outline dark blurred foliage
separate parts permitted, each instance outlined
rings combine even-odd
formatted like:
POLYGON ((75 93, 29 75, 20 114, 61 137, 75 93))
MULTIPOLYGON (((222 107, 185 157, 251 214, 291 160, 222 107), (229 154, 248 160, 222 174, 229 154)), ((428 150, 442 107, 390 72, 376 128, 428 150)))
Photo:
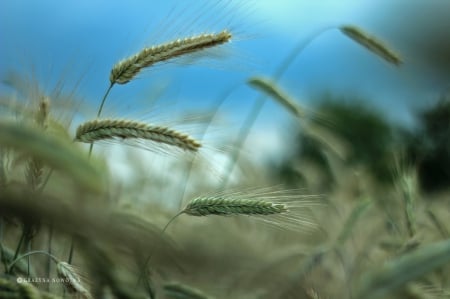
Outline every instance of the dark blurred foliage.
MULTIPOLYGON (((350 151, 344 162, 349 166, 365 165, 371 174, 380 182, 389 182, 392 177, 392 169, 388 162, 390 158, 394 144, 394 130, 388 122, 378 111, 367 105, 367 101, 346 97, 336 98, 328 95, 321 99, 320 103, 316 110, 316 114, 321 116, 310 121, 319 126, 350 147, 350 151)), ((322 187, 329 188, 333 182, 333 176, 331 172, 329 161, 320 143, 315 136, 308 133, 303 128, 299 128, 295 149, 290 156, 282 165, 279 172, 282 180, 291 185, 300 183, 296 179, 309 174, 300 174, 292 169, 292 165, 300 165, 307 161, 322 170, 322 178, 328 182, 322 187)))
POLYGON ((420 126, 414 131, 405 131, 404 135, 408 157, 413 163, 417 165, 420 184, 423 190, 428 192, 439 191, 450 188, 450 95, 440 97, 440 101, 434 106, 418 113, 417 118, 420 126))
POLYGON ((347 162, 351 165, 363 164, 367 166, 369 170, 375 177, 384 182, 390 179, 390 171, 386 166, 388 157, 392 150, 394 142, 393 137, 393 131, 391 126, 378 111, 368 106, 361 101, 349 101, 344 98, 336 100, 330 99, 325 101, 319 106, 318 110, 328 121, 326 124, 330 131, 351 145, 351 153, 348 158, 347 162))
MULTIPOLYGON (((413 129, 395 126, 387 121, 380 112, 368 105, 366 100, 349 97, 339 97, 325 96, 315 110, 320 120, 312 120, 313 123, 327 129, 335 137, 351 146, 349 154, 344 161, 344 166, 355 167, 363 166, 378 183, 391 183, 394 177, 394 155, 398 154, 402 155, 417 168, 420 186, 423 191, 428 192, 439 191, 450 187, 450 96, 444 97, 434 106, 417 113, 417 120, 418 126, 413 129)), ((293 150, 280 166, 278 174, 283 182, 292 186, 304 186, 308 176, 307 169, 301 166, 312 164, 321 171, 323 183, 320 187, 325 190, 333 186, 334 179, 329 159, 325 153, 323 146, 315 137, 307 133, 305 128, 299 128, 296 139, 293 143, 293 150)))

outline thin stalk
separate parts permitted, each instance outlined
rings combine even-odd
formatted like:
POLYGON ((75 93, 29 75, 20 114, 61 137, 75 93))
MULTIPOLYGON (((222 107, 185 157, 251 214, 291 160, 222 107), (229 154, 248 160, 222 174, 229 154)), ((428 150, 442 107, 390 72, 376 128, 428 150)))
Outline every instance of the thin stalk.
POLYGON ((68 262, 66 263, 71 264, 72 260, 73 260, 74 250, 74 238, 72 237, 71 241, 71 245, 69 253, 68 262))
MULTIPOLYGON (((51 223, 49 226, 48 236, 48 242, 47 244, 48 252, 51 256, 52 252, 52 242, 53 230, 53 226, 51 223)), ((47 262, 46 269, 46 276, 47 278, 50 277, 51 265, 51 258, 49 257, 47 262)), ((51 290, 50 289, 50 284, 47 284, 47 291, 51 290)))
MULTIPOLYGON (((212 106, 212 113, 211 117, 207 123, 206 124, 203 131, 200 134, 199 140, 202 140, 206 134, 206 133, 211 125, 212 122, 217 115, 219 110, 222 105, 228 97, 236 88, 236 86, 233 86, 233 87, 225 91, 212 106)), ((185 195, 187 186, 191 175, 194 162, 195 156, 189 161, 188 169, 186 171, 186 175, 182 182, 184 182, 182 189, 181 195, 178 208, 181 209, 185 195)))
MULTIPOLYGON (((103 97, 97 113, 97 117, 98 119, 101 115, 104 105, 109 94, 111 90, 114 85, 114 83, 111 83, 105 93, 103 97)), ((89 155, 90 157, 93 149, 93 142, 91 142, 89 150, 89 155)))
MULTIPOLYGON (((265 103, 265 95, 259 95, 250 112, 244 122, 239 132, 231 157, 230 161, 227 166, 225 173, 226 175, 221 185, 221 190, 225 189, 229 181, 230 177, 239 158, 240 150, 247 139, 249 134, 265 103)), ((300 41, 289 54, 281 63, 277 69, 273 77, 273 82, 276 83, 282 76, 298 55, 316 38, 326 31, 335 27, 327 27, 311 37, 305 40, 300 41)))
MULTIPOLYGON (((28 256, 27 259, 27 275, 29 278, 30 274, 30 266, 31 268, 30 261, 30 256, 28 256)), ((31 251, 32 245, 32 239, 30 239, 27 244, 27 251, 31 251)))
POLYGON ((20 260, 26 257, 28 257, 35 254, 42 254, 46 255, 52 259, 55 263, 58 263, 59 261, 56 257, 52 255, 45 251, 38 250, 36 251, 31 251, 24 254, 18 257, 15 257, 12 262, 8 265, 8 272, 10 273, 12 270, 14 265, 20 260))
MULTIPOLYGON (((140 276, 138 277, 137 286, 139 285, 144 276, 148 274, 148 272, 147 268, 150 261, 153 255, 154 251, 153 249, 152 251, 147 258, 142 269, 140 276)), ((165 232, 169 225, 179 216, 184 213, 184 210, 181 211, 171 218, 161 231, 160 236, 162 236, 165 232)), ((150 298, 154 298, 152 296, 153 293, 150 286, 148 281, 146 280, 145 279, 146 285, 146 287, 149 293, 150 298)))
POLYGON ((3 222, 3 218, 0 217, 0 259, 3 264, 6 272, 7 266, 7 261, 5 256, 4 249, 2 244, 3 238, 3 227, 4 229, 3 222))
POLYGON ((111 83, 108 88, 104 95, 97 114, 97 118, 100 117, 103 109, 103 107, 106 101, 107 97, 109 94, 111 90, 114 85, 114 83, 111 83))
POLYGON ((50 169, 42 184, 41 184, 37 190, 38 193, 41 193, 47 184, 53 172, 53 169, 50 169))
MULTIPOLYGON (((110 84, 105 93, 103 97, 97 113, 97 117, 98 119, 101 115, 104 105, 109 94, 111 90, 114 85, 114 83, 110 83, 110 84)), ((68 259, 68 263, 71 264, 72 258, 73 260, 74 248, 74 240, 72 237, 69 255, 68 259)), ((94 142, 91 142, 90 145, 88 155, 90 157, 92 153, 94 142)))
POLYGON ((15 252, 14 257, 13 259, 15 260, 19 255, 20 250, 23 242, 24 242, 25 236, 26 234, 24 230, 22 230, 22 233, 18 244, 15 252))

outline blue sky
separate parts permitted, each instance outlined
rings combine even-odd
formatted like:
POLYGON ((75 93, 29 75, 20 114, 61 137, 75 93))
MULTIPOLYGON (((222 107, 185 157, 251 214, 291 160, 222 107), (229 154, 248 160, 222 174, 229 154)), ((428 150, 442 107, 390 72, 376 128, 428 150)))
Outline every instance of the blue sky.
MULTIPOLYGON (((296 44, 311 37, 316 36, 296 59, 280 81, 280 85, 303 105, 312 106, 315 98, 324 92, 341 94, 354 93, 371 100, 373 105, 383 110, 389 118, 408 123, 411 119, 408 113, 411 108, 429 104, 450 85, 448 65, 428 55, 423 45, 434 35, 448 50, 450 22, 447 17, 450 7, 445 0, 310 1, 292 0, 235 1, 230 5, 228 1, 222 1, 216 6, 213 1, 49 1, 4 0, 0 5, 0 36, 2 47, 0 54, 0 74, 3 78, 10 69, 28 73, 32 68, 45 90, 50 91, 62 77, 69 90, 82 78, 76 92, 85 100, 97 104, 108 85, 109 72, 113 64, 155 41, 161 42, 178 36, 229 27, 236 32, 237 40, 217 53, 222 59, 201 59, 193 63, 164 65, 145 72, 139 79, 124 86, 115 86, 109 100, 112 106, 144 99, 155 90, 168 86, 166 97, 177 103, 176 107, 183 109, 207 107, 222 93, 233 86, 238 86, 224 106, 225 110, 233 113, 236 118, 243 117, 258 94, 244 85, 247 77, 255 75, 271 76, 277 66, 296 44), (334 28, 343 24, 356 24, 382 39, 405 57, 405 65, 397 69, 364 50, 334 28), (325 28, 332 28, 318 35, 325 28), (169 13, 174 6, 175 13, 169 13)), ((260 124, 269 119, 285 118, 288 114, 269 101, 261 117, 260 124)))

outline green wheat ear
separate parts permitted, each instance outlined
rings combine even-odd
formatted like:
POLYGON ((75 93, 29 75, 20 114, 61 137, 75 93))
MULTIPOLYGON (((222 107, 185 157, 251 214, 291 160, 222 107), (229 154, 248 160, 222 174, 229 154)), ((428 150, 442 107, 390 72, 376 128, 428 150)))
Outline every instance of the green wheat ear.
POLYGON ((119 139, 123 140, 127 139, 140 140, 147 140, 177 147, 187 151, 195 152, 201 147, 201 143, 197 141, 188 135, 163 126, 151 125, 144 123, 131 120, 119 119, 97 119, 88 121, 78 126, 76 133, 75 141, 90 143, 104 140, 119 139))
POLYGON ((356 287, 356 292, 354 298, 361 299, 371 299, 384 298, 392 292, 404 286, 408 283, 450 262, 450 240, 445 240, 427 245, 415 250, 412 252, 401 256, 384 264, 380 269, 372 271, 362 276, 360 282, 356 287))
POLYGON ((205 294, 201 291, 195 288, 188 286, 187 285, 175 282, 170 282, 172 283, 166 283, 163 288, 164 288, 164 293, 166 294, 167 298, 174 299, 178 298, 195 299, 213 299, 213 298, 205 294))
POLYGON ((248 80, 248 84, 253 87, 260 90, 277 101, 280 104, 284 107, 295 116, 301 118, 305 116, 303 111, 300 106, 295 103, 292 99, 277 86, 275 82, 265 78, 257 77, 253 77, 248 80))
POLYGON ((186 214, 194 216, 221 215, 270 215, 283 213, 288 211, 287 207, 283 204, 275 204, 272 202, 260 200, 233 199, 229 200, 218 197, 206 197, 204 198, 200 197, 192 200, 183 211, 186 214))
POLYGON ((220 192, 216 194, 196 197, 187 203, 186 207, 170 220, 169 223, 175 218, 183 214, 191 216, 208 216, 212 215, 221 216, 237 216, 241 215, 250 216, 258 220, 282 229, 295 230, 308 230, 317 228, 317 223, 314 217, 311 213, 312 208, 322 205, 316 196, 307 196, 298 194, 299 190, 276 190, 270 187, 261 189, 257 188, 235 192, 220 192))
POLYGON ((403 62, 401 58, 397 53, 382 42, 367 33, 360 28, 355 26, 348 25, 340 27, 341 32, 359 44, 366 48, 370 51, 393 65, 398 66, 402 64, 403 62))

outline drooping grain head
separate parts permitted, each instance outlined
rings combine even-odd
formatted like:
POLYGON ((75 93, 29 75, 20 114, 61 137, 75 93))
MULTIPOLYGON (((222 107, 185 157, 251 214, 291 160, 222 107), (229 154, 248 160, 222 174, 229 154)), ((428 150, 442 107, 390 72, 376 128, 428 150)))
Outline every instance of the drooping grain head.
POLYGON ((138 53, 117 63, 112 69, 110 75, 110 84, 126 84, 135 78, 142 70, 158 63, 174 59, 187 54, 196 53, 206 49, 221 45, 230 41, 232 36, 228 30, 224 30, 218 33, 205 34, 188 37, 176 40, 151 47, 145 48, 138 53))
POLYGON ((39 102, 37 114, 36 112, 36 121, 39 126, 45 129, 47 124, 46 123, 49 115, 50 109, 50 100, 48 97, 42 96, 39 102))
POLYGON ((58 277, 62 279, 66 288, 69 293, 76 294, 80 296, 84 299, 92 299, 92 295, 90 293, 82 284, 80 275, 77 272, 75 268, 71 265, 65 262, 58 262, 56 270, 57 270, 58 277))
POLYGON ((131 120, 115 119, 98 119, 84 122, 77 128, 75 140, 76 141, 88 143, 105 140, 118 139, 127 140, 131 139, 138 140, 151 141, 177 147, 187 151, 195 152, 201 147, 201 143, 197 141, 188 135, 163 126, 157 126, 131 120))
POLYGON ((258 77, 253 77, 248 80, 248 84, 255 88, 260 90, 276 100, 280 104, 297 117, 304 117, 304 113, 302 109, 286 94, 273 82, 267 79, 258 77))
POLYGON ((365 47, 370 51, 388 62, 397 66, 401 65, 403 62, 400 56, 387 46, 376 38, 363 31, 363 30, 355 26, 342 26, 339 30, 356 42, 365 47))

